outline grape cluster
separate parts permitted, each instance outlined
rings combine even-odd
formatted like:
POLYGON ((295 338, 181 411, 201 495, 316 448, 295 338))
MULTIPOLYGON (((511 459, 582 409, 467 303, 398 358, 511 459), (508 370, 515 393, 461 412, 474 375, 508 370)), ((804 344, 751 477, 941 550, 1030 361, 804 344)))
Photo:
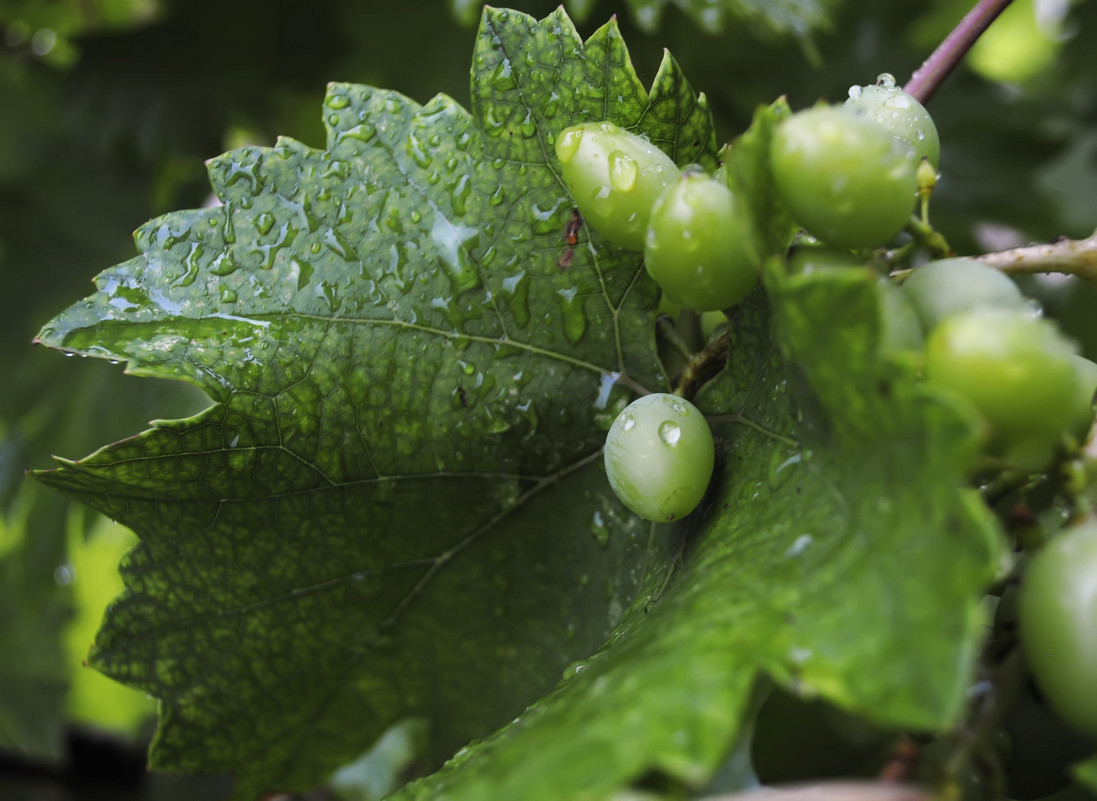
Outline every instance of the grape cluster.
MULTIPOLYGON (((948 258, 916 267, 902 285, 877 270, 880 350, 886 356, 904 355, 920 367, 927 384, 954 398, 982 423, 987 461, 999 467, 1032 472, 1047 468, 1067 443, 1084 439, 1091 425, 1097 365, 1081 358, 1052 322, 1041 318, 1010 278, 976 260, 948 258)), ((938 133, 926 109, 885 74, 873 85, 852 88, 844 105, 819 105, 784 117, 769 141, 768 168, 777 197, 803 233, 792 244, 785 265, 790 274, 830 270, 874 270, 873 249, 892 241, 911 223, 916 198, 926 199, 926 170, 934 183, 940 154, 938 133)), ((589 227, 616 246, 643 252, 646 271, 662 290, 661 310, 703 312, 699 322, 710 327, 723 320, 721 312, 742 301, 757 283, 764 257, 756 251, 752 219, 721 168, 714 177, 693 165, 682 170, 653 143, 608 121, 567 127, 555 141, 562 177, 589 227)), ((610 483, 626 506, 646 518, 665 522, 689 513, 701 499, 712 472, 712 436, 700 412, 680 396, 658 395, 640 399, 622 413, 609 432, 605 454, 610 483), (664 434, 672 428, 677 433, 671 442, 664 434)))

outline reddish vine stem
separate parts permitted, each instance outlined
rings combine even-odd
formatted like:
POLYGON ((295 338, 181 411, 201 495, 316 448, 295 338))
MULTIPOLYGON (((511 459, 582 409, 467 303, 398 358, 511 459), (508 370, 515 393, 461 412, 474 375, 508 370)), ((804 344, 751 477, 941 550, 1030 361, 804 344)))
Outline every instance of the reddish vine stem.
POLYGON ((986 29, 1013 0, 979 0, 973 8, 941 43, 919 69, 915 71, 903 90, 925 105, 941 84, 955 68, 986 29))

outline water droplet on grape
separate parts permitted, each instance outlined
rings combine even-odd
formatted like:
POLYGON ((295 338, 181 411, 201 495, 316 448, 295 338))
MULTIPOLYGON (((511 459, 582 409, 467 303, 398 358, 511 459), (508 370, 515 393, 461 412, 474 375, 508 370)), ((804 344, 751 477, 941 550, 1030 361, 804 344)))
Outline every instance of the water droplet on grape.
POLYGON ((558 157, 562 163, 566 163, 570 162, 577 152, 580 145, 583 133, 581 129, 568 129, 557 139, 556 146, 556 152, 558 157))
POLYGON ((629 431, 635 427, 636 421, 634 417, 630 414, 624 414, 622 420, 622 429, 625 431, 629 431))
POLYGON ((615 189, 622 192, 630 191, 635 185, 639 170, 636 160, 621 151, 615 151, 609 155, 609 177, 610 185, 615 189))
POLYGON ((897 85, 896 80, 892 74, 888 73, 880 73, 876 80, 876 85, 885 89, 894 89, 897 85))
POLYGON ((662 422, 659 426, 658 431, 660 439, 669 446, 676 446, 681 437, 681 427, 676 423, 670 420, 662 422))

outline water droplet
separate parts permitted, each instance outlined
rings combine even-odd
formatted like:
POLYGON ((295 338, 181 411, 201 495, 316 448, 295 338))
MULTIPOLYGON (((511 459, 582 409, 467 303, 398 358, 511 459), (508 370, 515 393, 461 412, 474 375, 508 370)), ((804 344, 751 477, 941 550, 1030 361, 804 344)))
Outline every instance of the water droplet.
POLYGON ((609 529, 600 511, 595 510, 591 521, 590 530, 598 545, 604 548, 608 547, 610 538, 609 529))
POLYGON ((410 133, 406 143, 406 149, 408 153, 419 167, 425 169, 430 166, 433 158, 420 139, 414 133, 410 133))
POLYGON ((793 542, 785 552, 785 557, 794 557, 800 555, 813 541, 813 536, 809 534, 802 534, 793 542))
POLYGON ((208 271, 214 275, 221 276, 225 276, 234 272, 239 266, 236 261, 232 249, 218 254, 211 264, 208 271))
POLYGON ((558 289, 557 294, 561 301, 564 332, 566 338, 572 344, 576 344, 585 334, 588 323, 581 298, 578 297, 578 288, 558 289))
POLYGON ((570 664, 563 670, 562 681, 568 681, 576 676, 588 667, 590 663, 589 660, 580 660, 570 664))
POLYGON ((520 126, 520 130, 523 136, 529 138, 534 136, 537 131, 537 124, 531 113, 527 113, 527 114, 520 126))
POLYGON ((885 89, 894 89, 896 86, 896 80, 892 74, 888 73, 880 73, 876 80, 876 85, 885 89))
POLYGON ((258 217, 256 221, 256 228, 261 235, 267 235, 272 230, 275 220, 274 215, 269 212, 263 212, 258 217))
POLYGON ((635 185, 639 169, 636 160, 621 151, 615 151, 609 155, 609 183, 615 189, 622 192, 630 191, 635 185))
POLYGON ((681 427, 673 421, 668 420, 662 422, 659 426, 658 431, 660 439, 669 446, 676 446, 681 438, 681 427))
POLYGON ((503 297, 509 301, 503 305, 502 310, 510 312, 519 328, 525 328, 528 324, 530 319, 529 302, 529 290, 530 282, 525 271, 521 271, 504 279, 501 283, 503 297))
POLYGON ((226 304, 235 303, 238 299, 238 294, 236 290, 226 287, 222 287, 221 291, 220 302, 226 304))
POLYGON ((326 103, 328 107, 334 110, 340 110, 347 107, 350 103, 350 99, 344 94, 332 94, 328 96, 326 103))
POLYGON ((634 428, 636 424, 636 420, 632 414, 624 414, 622 421, 622 430, 627 432, 634 428))
POLYGON ((431 239, 434 245, 437 259, 455 287, 455 294, 477 287, 481 282, 479 273, 469 254, 470 250, 475 246, 478 236, 477 229, 465 226, 456 226, 442 215, 436 215, 431 230, 431 239))
POLYGON ((548 119, 554 117, 559 111, 561 104, 560 96, 556 92, 552 92, 543 109, 543 118, 548 119))
POLYGON ((575 155, 579 148, 583 134, 581 129, 569 129, 562 134, 556 141, 556 154, 562 163, 569 163, 575 155))
POLYGON ((858 85, 854 85, 849 88, 848 93, 849 98, 854 99, 860 98, 863 93, 863 87, 858 85))
POLYGON ((771 454, 768 475, 770 488, 775 491, 785 484, 794 473, 793 467, 802 461, 802 455, 798 452, 788 457, 783 449, 777 448, 771 454))
POLYGON ((512 74, 511 62, 508 58, 504 58, 497 66, 493 72, 491 80, 494 89, 503 92, 513 90, 516 86, 515 80, 512 74))
POLYGON ((453 190, 452 196, 454 213, 462 217, 466 215, 467 211, 467 204, 472 188, 472 183, 469 175, 466 174, 461 177, 453 190))

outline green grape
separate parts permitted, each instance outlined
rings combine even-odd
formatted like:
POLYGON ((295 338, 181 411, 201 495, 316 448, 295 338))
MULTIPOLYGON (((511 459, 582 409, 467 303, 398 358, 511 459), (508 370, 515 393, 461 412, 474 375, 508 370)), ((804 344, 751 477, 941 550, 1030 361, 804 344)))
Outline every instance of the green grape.
POLYGON ((758 272, 754 265, 749 224, 737 213, 735 197, 727 187, 698 172, 686 172, 679 181, 666 189, 652 208, 644 249, 645 263, 648 272, 669 298, 686 308, 703 311, 727 308, 741 301, 756 283, 758 272))
POLYGON ((680 178, 680 170, 668 156, 641 136, 629 132, 610 122, 578 124, 560 131, 554 149, 561 163, 561 175, 579 210, 591 227, 611 242, 634 251, 642 251, 651 208, 665 188, 680 178))
MULTIPOLYGON (((921 324, 914 308, 898 287, 888 279, 881 276, 876 281, 880 319, 880 346, 883 353, 893 354, 905 351, 920 351, 924 345, 924 337, 921 324)), ((867 274, 877 275, 875 271, 850 254, 824 247, 801 247, 789 258, 789 270, 794 274, 804 274, 832 270, 857 270, 867 274)))
POLYGON ((881 349, 886 353, 921 351, 925 343, 923 328, 915 309, 899 287, 889 279, 881 277, 876 284, 878 293, 881 318, 881 349))
POLYGON ((613 423, 607 435, 604 456, 607 475, 612 489, 626 506, 641 517, 658 522, 668 522, 685 516, 697 506, 706 491, 714 467, 714 443, 708 424, 699 410, 689 402, 673 394, 657 393, 639 398, 623 410, 613 423))
POLYGON ((1079 391, 1078 404, 1079 416, 1075 424, 1072 428, 1072 433, 1080 440, 1085 441, 1094 423, 1094 413, 1093 408, 1094 396, 1097 391, 1097 363, 1076 354, 1073 359, 1078 377, 1079 391))
POLYGON ((1063 436, 1081 416, 1079 380, 1073 358, 1075 347, 1048 321, 1017 310, 997 308, 979 308, 950 316, 930 333, 926 348, 926 378, 930 384, 950 391, 970 401, 990 426, 990 450, 1023 471, 1039 469, 1047 465, 1063 436))
POLYGON ((727 329, 728 319, 724 311, 714 310, 702 312, 700 316, 700 327, 702 339, 705 343, 712 341, 718 334, 727 329))
POLYGON ((893 136, 911 148, 917 162, 925 157, 932 166, 938 166, 940 154, 940 144, 937 129, 929 113, 920 102, 896 85, 894 77, 888 74, 879 76, 875 85, 851 87, 844 107, 883 127, 893 136))
POLYGON ((795 220, 813 236, 832 246, 846 248, 861 248, 879 245, 901 231, 911 215, 917 187, 914 164, 908 149, 879 126, 839 107, 817 107, 796 113, 782 122, 773 135, 771 165, 776 188, 795 220))
POLYGON ((953 314, 980 307, 1025 308, 1026 301, 1015 283, 999 270, 970 258, 949 258, 930 262, 914 270, 901 286, 913 305, 928 332, 953 314))
POLYGON ((1038 685, 1059 717, 1080 732, 1097 738, 1097 522, 1092 520, 1064 530, 1045 544, 1031 559, 1023 576, 1019 599, 1019 616, 1021 640, 1026 658, 1038 685))

